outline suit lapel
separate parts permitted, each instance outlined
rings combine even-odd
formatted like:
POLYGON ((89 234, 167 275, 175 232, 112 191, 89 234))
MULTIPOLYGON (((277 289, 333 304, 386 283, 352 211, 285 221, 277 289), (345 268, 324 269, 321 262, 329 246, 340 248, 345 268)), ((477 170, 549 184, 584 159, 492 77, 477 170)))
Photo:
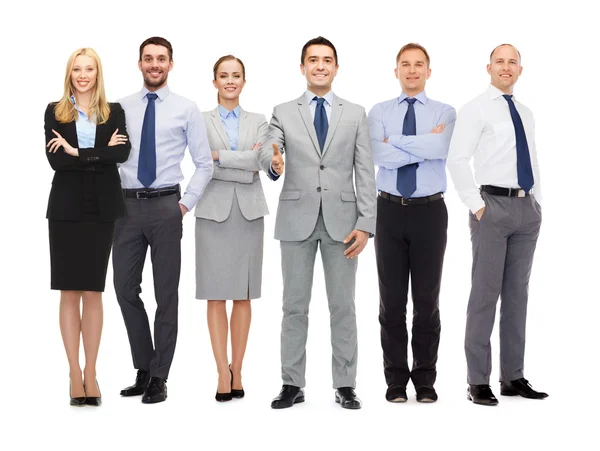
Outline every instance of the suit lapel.
POLYGON ((229 140, 223 127, 220 115, 217 107, 216 109, 212 111, 211 118, 211 122, 217 133, 221 139, 225 147, 224 148, 231 151, 229 140))
POLYGON ((306 128, 312 141, 315 151, 321 156, 320 146, 319 145, 315 129, 314 124, 306 98, 304 94, 298 99, 298 109, 301 116, 304 122, 306 128))
POLYGON ((244 110, 240 108, 240 116, 238 138, 238 150, 245 150, 252 149, 255 143, 247 143, 248 135, 248 130, 247 121, 248 113, 244 111, 244 110))
POLYGON ((331 119, 330 123, 328 127, 328 131, 323 149, 323 156, 328 149, 334 135, 342 113, 343 102, 338 97, 334 95, 333 97, 333 101, 331 119))
POLYGON ((63 136, 69 144, 70 144, 75 148, 79 149, 78 137, 77 136, 76 123, 77 122, 73 121, 68 123, 67 122, 64 126, 64 131, 65 129, 64 136, 63 136))

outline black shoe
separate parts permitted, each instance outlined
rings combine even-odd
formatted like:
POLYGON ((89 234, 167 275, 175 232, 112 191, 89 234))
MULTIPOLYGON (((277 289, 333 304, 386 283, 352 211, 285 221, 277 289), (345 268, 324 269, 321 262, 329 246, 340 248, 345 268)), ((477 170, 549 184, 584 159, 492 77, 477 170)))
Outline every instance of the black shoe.
POLYGON ((304 402, 304 391, 299 387, 294 386, 290 385, 283 385, 282 389, 277 397, 272 400, 271 407, 274 409, 280 409, 292 407, 295 404, 299 403, 304 402))
POLYGON ((75 397, 75 398, 71 396, 71 383, 69 383, 69 387, 70 405, 72 406, 81 407, 85 405, 86 397, 75 397))
MULTIPOLYGON (((102 399, 101 395, 97 397, 92 397, 86 396, 85 404, 87 405, 99 407, 102 403, 102 399)), ((100 391, 99 386, 96 380, 95 382, 98 388, 99 393, 100 391)), ((84 389, 85 387, 85 381, 84 383, 84 389)))
POLYGON ((530 399, 543 399, 549 396, 547 393, 535 391, 527 380, 522 378, 512 381, 500 381, 501 389, 501 395, 506 396, 514 396, 518 395, 530 399))
POLYGON ((416 388, 416 401, 423 403, 433 403, 438 400, 438 396, 435 390, 432 386, 424 386, 416 388))
POLYGON ((397 386, 388 387, 385 397, 387 401, 397 403, 403 403, 407 401, 407 396, 405 387, 397 386))
POLYGON ((243 398, 245 395, 244 389, 233 389, 233 374, 231 370, 231 365, 229 365, 229 368, 231 376, 231 396, 234 398, 243 398))
POLYGON ((157 377, 151 377, 148 385, 142 396, 142 403, 150 404, 153 403, 157 403, 165 401, 167 397, 166 379, 161 378, 157 377))
POLYGON ((471 401, 476 404, 484 405, 489 406, 494 406, 498 404, 498 400, 493 394, 489 385, 471 385, 470 383, 467 393, 467 399, 471 401))
POLYGON ((143 394, 148 384, 150 377, 149 371, 142 370, 138 370, 135 382, 132 386, 126 387, 125 389, 121 390, 120 395, 125 397, 132 396, 138 396, 143 394))
POLYGON ((355 390, 351 387, 342 387, 335 390, 335 401, 340 404, 341 407, 347 409, 360 409, 362 406, 361 400, 357 396, 355 390))

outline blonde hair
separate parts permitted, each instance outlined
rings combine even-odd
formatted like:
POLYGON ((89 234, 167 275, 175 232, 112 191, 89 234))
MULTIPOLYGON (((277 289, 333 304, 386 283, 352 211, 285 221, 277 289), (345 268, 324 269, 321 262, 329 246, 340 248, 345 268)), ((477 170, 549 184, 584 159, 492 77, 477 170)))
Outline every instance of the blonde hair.
POLYGON ((71 101, 70 97, 74 94, 75 90, 72 84, 71 77, 76 57, 82 55, 91 57, 95 61, 97 68, 97 76, 95 86, 94 85, 88 112, 88 117, 92 118, 98 124, 103 124, 108 120, 110 113, 110 108, 106 99, 101 61, 97 53, 91 48, 80 48, 72 53, 67 63, 66 72, 64 82, 64 91, 63 96, 57 104, 55 108, 55 118, 61 123, 75 122, 78 118, 78 112, 71 101))

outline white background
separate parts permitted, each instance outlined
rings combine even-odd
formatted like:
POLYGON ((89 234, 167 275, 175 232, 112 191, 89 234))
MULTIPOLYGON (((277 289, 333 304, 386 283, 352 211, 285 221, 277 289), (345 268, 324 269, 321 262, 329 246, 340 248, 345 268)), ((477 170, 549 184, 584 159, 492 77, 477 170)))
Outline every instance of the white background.
MULTIPOLYGON (((40 4, 29 2, 3 9, 1 89, 2 159, 2 271, 0 323, 0 448, 10 450, 46 447, 68 449, 329 449, 400 448, 413 445, 432 450, 458 446, 464 449, 523 449, 553 445, 571 449, 598 449, 591 432, 597 426, 598 312, 597 274, 599 249, 597 232, 598 90, 597 24, 586 2, 486 2, 446 1, 399 2, 255 1, 68 2, 57 0, 40 4), (328 315, 321 264, 317 256, 310 318, 306 402, 285 411, 271 410, 270 401, 280 390, 279 341, 281 314, 281 280, 279 246, 272 236, 280 184, 262 177, 271 215, 266 217, 263 297, 253 302, 253 319, 244 370, 245 399, 222 404, 214 402, 217 378, 206 325, 205 302, 194 299, 194 220, 190 214, 184 220, 179 339, 168 385, 168 402, 143 406, 138 398, 119 398, 119 391, 135 379, 126 333, 114 292, 110 265, 104 297, 105 323, 97 374, 104 401, 103 407, 77 409, 68 407, 68 368, 58 326, 58 293, 49 289, 49 252, 45 212, 52 173, 43 153, 43 112, 48 102, 60 99, 67 57, 78 47, 92 46, 102 58, 108 98, 112 101, 140 90, 143 81, 137 67, 139 43, 154 34, 168 38, 174 47, 175 66, 168 79, 172 90, 196 101, 202 110, 214 109, 217 95, 212 85, 212 65, 222 55, 232 53, 246 62, 247 84, 242 99, 243 108, 269 116, 274 105, 299 97, 306 87, 299 68, 301 46, 309 39, 323 34, 337 46, 340 68, 333 87, 336 94, 369 109, 376 103, 397 96, 401 90, 393 74, 398 48, 412 40, 427 47, 433 72, 426 89, 429 97, 459 107, 486 89, 489 79, 485 69, 491 49, 500 43, 511 42, 521 51, 524 70, 515 92, 535 113, 539 157, 544 184, 543 225, 531 279, 525 376, 539 389, 551 393, 545 402, 501 397, 498 408, 477 407, 466 400, 466 371, 463 342, 471 263, 467 213, 449 180, 447 203, 450 217, 441 302, 442 331, 436 387, 441 400, 432 405, 417 404, 411 386, 407 405, 386 403, 379 333, 377 275, 372 241, 359 259, 356 295, 359 337, 358 393, 365 405, 361 411, 345 411, 332 401, 328 315)), ((142 296, 151 315, 155 308, 149 263, 145 270, 142 296)), ((492 387, 499 396, 497 329, 494 330, 492 387)), ((188 179, 193 167, 187 156, 183 166, 188 179)))

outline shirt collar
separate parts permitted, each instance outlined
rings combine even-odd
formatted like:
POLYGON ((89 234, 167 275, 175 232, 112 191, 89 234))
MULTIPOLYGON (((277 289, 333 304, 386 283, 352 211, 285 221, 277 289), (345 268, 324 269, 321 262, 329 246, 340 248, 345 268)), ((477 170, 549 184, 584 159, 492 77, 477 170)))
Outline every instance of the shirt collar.
POLYGON ((79 113, 80 114, 87 118, 87 116, 79 107, 76 102, 74 95, 71 95, 70 98, 70 100, 76 109, 79 113))
MULTIPOLYGON (((331 89, 328 93, 323 96, 322 96, 325 100, 328 105, 331 106, 333 105, 333 97, 334 95, 332 90, 331 89)), ((307 90, 305 94, 305 96, 309 104, 312 102, 314 97, 320 97, 313 93, 309 90, 307 90)))
MULTIPOLYGON (((494 100, 506 94, 500 90, 491 84, 490 84, 487 90, 487 95, 489 96, 490 100, 494 100)), ((516 96, 515 98, 514 93, 513 91, 512 96, 513 101, 516 101, 516 96)))
POLYGON ((226 119, 228 118, 230 114, 235 118, 239 118, 241 112, 241 108, 239 104, 238 106, 231 111, 219 104, 218 106, 218 110, 221 117, 221 118, 226 119))
MULTIPOLYGON (((415 96, 414 97, 422 104, 426 104, 427 102, 427 97, 425 91, 422 91, 415 96)), ((402 103, 405 99, 409 97, 408 95, 403 92, 402 92, 400 96, 398 98, 398 104, 402 103)))
MULTIPOLYGON (((165 86, 155 92, 155 94, 157 94, 159 100, 162 101, 169 95, 170 91, 170 90, 167 84, 165 86)), ((148 92, 151 92, 145 87, 147 86, 143 86, 141 92, 141 97, 142 99, 146 96, 148 92)))

